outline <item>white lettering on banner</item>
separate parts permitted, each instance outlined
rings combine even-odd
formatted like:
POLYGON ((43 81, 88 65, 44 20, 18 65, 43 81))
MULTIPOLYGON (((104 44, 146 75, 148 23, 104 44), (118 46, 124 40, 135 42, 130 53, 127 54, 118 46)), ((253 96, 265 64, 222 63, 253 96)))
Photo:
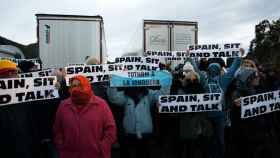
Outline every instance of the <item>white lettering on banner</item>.
POLYGON ((256 116, 280 110, 280 90, 275 91, 249 96, 241 98, 241 118, 247 118, 256 116))
POLYGON ((113 74, 117 76, 112 76, 112 78, 110 86, 113 87, 131 87, 138 86, 136 87, 143 86, 160 86, 160 80, 159 78, 155 78, 155 71, 124 71, 120 72, 114 72, 113 74), (118 78, 115 78, 116 77, 118 78))
POLYGON ((20 78, 0 79, 0 106, 8 105, 11 104, 15 104, 24 102, 28 102, 38 100, 43 100, 57 98, 59 97, 58 92, 59 91, 55 88, 55 84, 57 80, 55 76, 49 76, 47 77, 38 77, 20 78))
POLYGON ((65 67, 66 73, 66 82, 68 86, 69 84, 70 79, 77 75, 78 74, 83 75, 87 77, 91 83, 109 81, 109 76, 113 73, 119 72, 123 72, 127 74, 127 72, 131 72, 148 71, 153 71, 158 70, 159 67, 158 64, 150 63, 151 64, 145 63, 137 63, 133 62, 135 63, 122 63, 112 64, 96 65, 76 66, 65 67))
POLYGON ((160 113, 177 113, 196 112, 217 111, 221 111, 222 109, 221 100, 222 96, 221 93, 208 93, 206 94, 200 94, 180 95, 167 95, 159 96, 159 101, 160 105, 159 110, 160 113))
POLYGON ((137 86, 138 87, 143 86, 147 87, 145 86, 160 86, 160 82, 159 80, 151 79, 144 79, 146 80, 142 79, 144 80, 123 80, 123 84, 122 82, 123 85, 120 87, 133 87, 137 86))
POLYGON ((135 77, 133 78, 142 77, 147 77, 154 76, 154 73, 151 71, 141 71, 139 72, 126 72, 128 77, 132 78, 135 77))

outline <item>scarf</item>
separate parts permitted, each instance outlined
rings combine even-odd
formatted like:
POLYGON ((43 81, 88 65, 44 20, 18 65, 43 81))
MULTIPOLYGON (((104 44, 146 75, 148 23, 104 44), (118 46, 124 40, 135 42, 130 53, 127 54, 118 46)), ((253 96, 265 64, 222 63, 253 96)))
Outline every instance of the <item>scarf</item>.
POLYGON ((73 77, 73 80, 79 80, 81 84, 81 87, 76 87, 70 88, 69 93, 70 91, 71 96, 70 96, 73 103, 77 105, 86 105, 88 103, 92 96, 94 96, 94 95, 88 80, 86 77, 80 75, 73 77))

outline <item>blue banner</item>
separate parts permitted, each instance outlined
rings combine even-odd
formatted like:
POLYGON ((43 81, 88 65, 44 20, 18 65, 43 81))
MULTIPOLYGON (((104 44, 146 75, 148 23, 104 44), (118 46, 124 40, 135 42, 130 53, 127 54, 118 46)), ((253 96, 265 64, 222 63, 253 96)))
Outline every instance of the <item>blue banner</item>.
POLYGON ((148 71, 144 72, 126 72, 116 73, 112 74, 112 77, 110 81, 110 86, 113 87, 131 87, 150 86, 170 86, 172 82, 172 75, 167 71, 148 71))

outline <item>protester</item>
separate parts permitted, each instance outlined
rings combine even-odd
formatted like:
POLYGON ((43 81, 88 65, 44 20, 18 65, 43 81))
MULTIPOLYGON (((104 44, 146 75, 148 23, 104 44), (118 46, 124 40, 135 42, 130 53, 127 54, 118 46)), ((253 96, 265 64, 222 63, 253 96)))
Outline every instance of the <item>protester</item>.
POLYGON ((17 78, 18 76, 18 71, 16 63, 13 62, 9 60, 0 60, 0 78, 17 78))
POLYGON ((151 112, 151 107, 156 104, 158 99, 159 95, 168 94, 170 90, 170 86, 161 86, 161 90, 152 90, 145 87, 128 87, 121 91, 116 88, 108 88, 108 95, 109 101, 116 105, 123 106, 125 111, 123 121, 123 125, 125 132, 124 138, 122 139, 123 141, 121 144, 121 157, 124 158, 143 158, 143 157, 147 158, 151 157, 150 154, 150 144, 153 134, 153 126, 151 112))
MULTIPOLYGON (((159 145, 161 150, 162 150, 160 157, 176 157, 181 154, 180 151, 181 147, 179 150, 178 146, 180 137, 179 129, 180 123, 180 119, 177 113, 167 113, 163 114, 159 112, 155 113, 155 134, 158 138, 159 145)), ((171 86, 170 93, 171 94, 177 90, 177 88, 181 86, 181 84, 179 80, 179 77, 183 75, 182 67, 185 65, 181 64, 177 65, 174 69, 174 71, 171 70, 170 64, 164 64, 160 63, 161 69, 165 69, 170 71, 172 74, 172 82, 171 86)))
POLYGON ((65 77, 66 77, 66 72, 64 68, 58 68, 60 69, 55 69, 55 70, 52 75, 56 76, 57 78, 57 84, 58 82, 57 86, 59 94, 61 100, 67 99, 70 96, 68 88, 65 77))
POLYGON ((200 71, 207 71, 207 70, 209 63, 207 59, 208 58, 203 58, 201 59, 200 59, 199 63, 199 67, 198 67, 200 71))
POLYGON ((208 60, 208 66, 206 70, 206 73, 209 69, 209 66, 213 63, 215 63, 219 65, 220 67, 221 72, 220 75, 223 75, 225 73, 226 69, 226 65, 224 59, 220 58, 211 58, 209 59, 208 60))
MULTIPOLYGON (((197 113, 184 113, 179 115, 180 117, 179 121, 180 125, 179 132, 179 143, 176 147, 178 148, 176 157, 189 157, 196 158, 200 152, 202 157, 207 157, 207 148, 206 146, 207 136, 211 136, 212 130, 209 126, 209 124, 206 113, 197 113)), ((199 94, 204 93, 203 87, 200 83, 200 79, 198 74, 195 71, 193 67, 190 62, 186 62, 182 69, 182 73, 178 78, 179 84, 173 84, 171 91, 171 95, 194 94, 199 94)))
POLYGON ((232 128, 233 132, 232 132, 234 144, 235 144, 234 148, 236 151, 232 153, 237 157, 246 158, 251 157, 258 158, 273 157, 272 146, 267 144, 272 144, 272 142, 268 143, 269 141, 273 140, 271 135, 273 131, 272 118, 272 114, 268 114, 255 117, 251 118, 241 119, 240 116, 240 102, 237 98, 248 96, 264 92, 264 88, 260 84, 260 77, 257 70, 253 68, 246 68, 241 71, 237 74, 236 89, 234 93, 234 98, 236 99, 235 104, 238 108, 234 107, 232 111, 233 115, 233 121, 232 128))
MULTIPOLYGON (((278 142, 278 146, 280 146, 280 135, 279 137, 280 129, 280 123, 279 125, 280 119, 280 111, 278 111, 274 113, 274 122, 273 120, 274 127, 276 131, 275 130, 276 136, 276 138, 275 138, 278 142)), ((272 85, 273 89, 271 90, 280 90, 280 68, 276 69, 276 67, 274 70, 275 74, 274 72, 274 77, 270 77, 272 78, 272 85)), ((279 154, 280 152, 280 151, 278 152, 279 154)))
MULTIPOLYGON (((32 144, 32 124, 31 111, 29 110, 30 104, 28 103, 23 103, 19 104, 13 104, 0 107, 0 151, 1 155, 11 158, 32 158, 33 153, 32 144)), ((0 79, 7 78, 18 78, 18 73, 17 75, 18 70, 15 63, 9 60, 0 60, 0 79)), ((2 87, 0 90, 2 91, 2 87)))
MULTIPOLYGON (((105 100, 109 100, 107 98, 107 87, 109 86, 108 83, 109 82, 98 82, 90 84, 92 85, 92 88, 95 94, 96 95, 100 97, 105 100)), ((87 59, 86 64, 89 65, 98 65, 100 64, 99 60, 95 59, 97 58, 91 57, 87 59)))
MULTIPOLYGON (((201 79, 201 83, 202 83, 207 93, 222 93, 223 97, 228 87, 234 78, 234 75, 241 63, 241 58, 237 57, 238 58, 235 58, 230 68, 223 72, 222 69, 221 65, 218 63, 213 63, 209 64, 207 71, 207 75, 205 77, 205 74, 199 71, 198 67, 195 62, 191 61, 194 68, 199 74, 201 79)), ((209 112, 207 117, 211 120, 214 132, 213 144, 209 147, 210 153, 210 157, 218 158, 222 158, 224 157, 225 147, 224 132, 226 123, 226 115, 225 111, 221 111, 217 112, 209 112)), ((240 48, 241 56, 245 55, 244 54, 244 50, 240 48)), ((222 105, 224 110, 225 109, 224 96, 222 100, 223 101, 222 105)))
POLYGON ((57 149, 58 149, 60 158, 89 158, 93 157, 104 158, 109 158, 110 156, 112 143, 114 143, 116 139, 116 128, 113 116, 106 102, 102 99, 94 94, 88 81, 85 77, 81 76, 75 76, 71 81, 69 90, 71 95, 68 99, 64 100, 60 105, 57 111, 56 118, 54 126, 55 142, 57 149))
POLYGON ((258 69, 256 65, 255 61, 253 61, 253 59, 244 58, 242 61, 241 65, 237 71, 236 70, 234 77, 235 75, 235 79, 236 77, 239 72, 245 70, 243 69, 248 69, 249 68, 254 69, 258 71, 258 69))
MULTIPOLYGON (((59 90, 60 98, 44 100, 34 100, 27 102, 0 106, 0 150, 1 156, 16 158, 42 158, 55 157, 55 149, 46 152, 43 144, 51 145, 53 139, 60 158, 87 158, 91 157, 104 158, 111 158, 111 147, 118 135, 120 146, 121 158, 177 157, 208 158, 237 158, 279 158, 280 127, 279 123, 280 117, 279 111, 244 119, 240 119, 240 98, 265 92, 280 90, 280 78, 279 71, 272 65, 264 65, 257 63, 255 59, 247 57, 242 60, 238 57, 229 59, 226 65, 222 58, 208 59, 203 59, 196 63, 192 60, 188 59, 172 71, 172 86, 150 87, 127 87, 115 88, 109 87, 109 82, 99 82, 91 84, 85 77, 75 76, 70 82, 70 87, 67 87, 65 79, 66 73, 64 69, 57 69, 54 74, 59 82, 59 90), (223 110, 218 112, 168 113, 158 113, 156 104, 160 95, 176 95, 199 94, 203 93, 221 93, 223 110), (226 113, 230 113, 231 124, 225 130, 226 122, 226 113), (158 143, 154 141, 154 123, 159 137, 158 143), (158 119, 153 123, 153 112, 155 108, 158 119), (228 152, 224 156, 226 146, 228 152), (115 119, 117 123, 116 128, 115 119)), ((26 73, 36 71, 35 64, 29 61, 22 61, 17 65, 9 60, 0 60, 0 80, 5 79, 18 78, 18 72, 26 73)), ((95 58, 87 58, 86 64, 93 65, 101 63, 95 58)), ((160 64, 160 70, 171 70, 170 65, 160 64)), ((119 157, 116 152, 112 157, 119 157)), ((3 93, 2 85, 1 81, 0 89, 3 93)), ((115 147, 114 152, 119 149, 115 147)))
MULTIPOLYGON (((112 104, 108 99, 107 94, 107 90, 109 86, 109 82, 105 81, 106 82, 99 82, 91 83, 92 90, 93 90, 96 96, 98 96, 107 101, 109 106, 112 111, 116 123, 117 129, 117 136, 119 137, 123 130, 122 127, 121 122, 123 115, 123 111, 122 107, 112 105, 112 104)), ((99 60, 94 57, 89 57, 86 61, 86 65, 100 65, 100 64, 99 60)), ((119 143, 117 142, 112 145, 112 149, 119 148, 119 143)), ((113 151, 112 154, 114 154, 113 151)))

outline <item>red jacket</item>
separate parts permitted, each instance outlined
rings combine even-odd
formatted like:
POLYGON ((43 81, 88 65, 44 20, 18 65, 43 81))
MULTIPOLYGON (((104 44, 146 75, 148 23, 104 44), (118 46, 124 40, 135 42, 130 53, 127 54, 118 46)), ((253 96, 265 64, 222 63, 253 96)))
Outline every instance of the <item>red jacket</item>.
POLYGON ((70 98, 67 99, 62 102, 59 107, 56 115, 56 119, 54 125, 54 130, 55 138, 54 140, 60 156, 60 158, 110 158, 111 148, 112 143, 114 143, 116 139, 116 128, 114 119, 109 107, 105 101, 97 96, 93 95, 88 103, 79 113, 73 104, 70 98))

